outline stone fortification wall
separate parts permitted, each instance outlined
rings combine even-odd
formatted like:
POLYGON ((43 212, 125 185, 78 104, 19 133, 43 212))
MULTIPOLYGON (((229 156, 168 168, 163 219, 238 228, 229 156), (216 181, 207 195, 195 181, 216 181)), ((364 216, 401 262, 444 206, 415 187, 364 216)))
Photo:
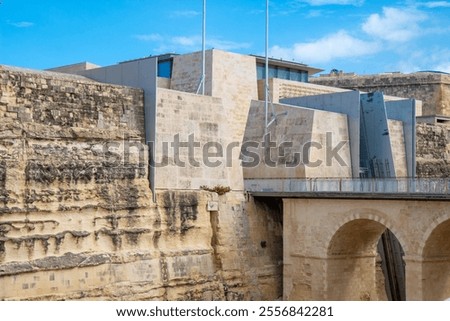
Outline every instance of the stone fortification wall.
POLYGON ((333 76, 327 77, 311 78, 309 82, 319 85, 331 86, 349 89, 356 89, 369 92, 378 91, 384 92, 384 94, 389 95, 415 99, 423 101, 422 112, 423 115, 437 115, 450 116, 450 75, 422 72, 424 73, 402 74, 387 74, 360 76, 333 76))
MULTIPOLYGON (((197 189, 172 189, 170 183, 178 179, 176 171, 167 176, 157 192, 157 202, 153 203, 148 178, 148 149, 143 143, 143 94, 141 90, 98 83, 82 77, 1 67, 0 72, 0 225, 0 299, 34 299, 172 300, 277 299, 281 293, 281 257, 282 253, 280 208, 259 202, 247 202, 242 192, 232 191, 223 195, 197 189)), ((168 92, 161 92, 161 100, 178 100, 178 95, 168 92)), ((169 117, 175 110, 160 109, 158 117, 169 117)), ((205 127, 204 136, 216 127, 205 127)), ((188 133, 191 128, 184 128, 182 133, 188 133)), ((194 110, 195 104, 187 105, 194 110)))
POLYGON ((417 150, 416 154, 417 168, 417 177, 450 177, 450 127, 447 125, 442 125, 418 124, 416 127, 417 150))

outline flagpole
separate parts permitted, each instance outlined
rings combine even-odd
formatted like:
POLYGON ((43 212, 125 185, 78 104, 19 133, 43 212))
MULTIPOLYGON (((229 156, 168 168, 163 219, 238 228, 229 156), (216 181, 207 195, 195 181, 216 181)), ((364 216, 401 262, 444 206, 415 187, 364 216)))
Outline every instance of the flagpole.
POLYGON ((269 0, 266 0, 266 15, 265 36, 265 134, 267 133, 268 119, 268 102, 269 96, 268 98, 269 90, 269 82, 268 78, 269 74, 268 53, 269 39, 269 0))
POLYGON ((202 95, 205 95, 205 57, 206 37, 206 0, 203 0, 203 22, 202 41, 202 95))
POLYGON ((205 50, 206 44, 206 0, 203 0, 203 11, 202 32, 202 68, 200 80, 197 89, 196 94, 199 94, 201 88, 201 94, 205 96, 205 77, 206 79, 205 73, 206 75, 205 69, 206 69, 205 65, 206 57, 205 59, 206 53, 205 55, 206 49, 205 50))

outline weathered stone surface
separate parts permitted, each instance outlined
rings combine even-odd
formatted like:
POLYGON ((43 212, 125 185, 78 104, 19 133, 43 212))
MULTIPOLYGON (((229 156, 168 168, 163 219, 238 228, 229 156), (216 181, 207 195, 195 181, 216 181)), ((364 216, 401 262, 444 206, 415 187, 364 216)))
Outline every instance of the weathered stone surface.
POLYGON ((6 175, 6 162, 4 161, 0 161, 0 188, 4 188, 5 187, 6 175))
POLYGON ((13 275, 30 272, 41 270, 51 270, 68 269, 78 267, 94 266, 111 262, 111 255, 105 254, 85 255, 87 254, 74 254, 70 252, 58 257, 54 256, 27 262, 12 262, 2 265, 0 272, 0 276, 13 275))
POLYGON ((416 133, 417 145, 416 149, 417 165, 417 177, 434 177, 439 178, 450 177, 450 127, 446 125, 442 125, 418 124, 416 127, 416 133))
MULTIPOLYGON (((212 300, 277 299, 281 294, 281 267, 282 253, 280 209, 246 202, 241 190, 242 172, 223 166, 224 171, 207 168, 198 171, 194 168, 180 169, 175 166, 161 171, 156 203, 153 203, 148 176, 148 147, 144 144, 143 95, 142 90, 97 83, 82 77, 4 67, 0 71, 0 208, 0 283, 9 285, 0 287, 0 299, 19 300, 212 300), (220 196, 216 193, 198 189, 197 185, 216 185, 227 181, 231 177, 236 177, 237 187, 220 196), (207 212, 208 201, 219 202, 219 211, 207 212), (180 177, 186 182, 182 187, 176 182, 180 177)), ((224 108, 220 99, 172 91, 161 91, 157 99, 165 106, 159 110, 160 138, 173 137, 174 131, 186 139, 198 122, 194 131, 203 142, 212 136, 225 145, 229 142, 220 140, 231 132, 225 123, 224 108), (185 116, 192 120, 187 127, 179 126, 185 116), (200 111, 198 101, 206 107, 200 111), (180 118, 169 119, 178 113, 180 118)), ((246 110, 239 110, 240 118, 246 110)))

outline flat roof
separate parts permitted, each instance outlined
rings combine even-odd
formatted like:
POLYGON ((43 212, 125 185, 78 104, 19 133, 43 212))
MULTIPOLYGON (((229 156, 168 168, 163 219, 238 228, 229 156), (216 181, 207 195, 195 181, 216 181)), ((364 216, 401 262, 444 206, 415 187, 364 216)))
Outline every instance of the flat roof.
POLYGON ((132 59, 119 62, 118 64, 128 63, 131 62, 143 60, 154 58, 158 58, 158 61, 170 60, 171 59, 174 57, 179 55, 180 54, 172 53, 166 53, 164 54, 156 55, 152 55, 145 57, 132 59))
POLYGON ((101 67, 101 66, 88 62, 83 62, 71 64, 50 68, 44 70, 46 71, 50 71, 66 73, 70 73, 74 72, 87 70, 91 69, 95 69, 101 67))
MULTIPOLYGON (((311 67, 305 64, 292 61, 285 60, 272 58, 269 58, 269 65, 287 68, 300 70, 307 71, 309 75, 311 75, 324 71, 323 69, 315 68, 316 67, 311 67)), ((256 55, 250 55, 256 58, 257 63, 265 63, 265 57, 256 55)))

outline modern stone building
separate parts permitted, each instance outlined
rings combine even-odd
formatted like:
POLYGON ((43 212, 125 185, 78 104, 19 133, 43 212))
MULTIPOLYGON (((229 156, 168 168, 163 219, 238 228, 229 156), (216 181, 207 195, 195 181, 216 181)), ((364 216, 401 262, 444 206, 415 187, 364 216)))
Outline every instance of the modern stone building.
POLYGON ((387 229, 394 234, 402 248, 406 265, 403 283, 406 300, 442 299, 450 295, 448 278, 450 251, 445 241, 450 233, 450 210, 448 206, 448 163, 441 163, 441 171, 433 171, 428 165, 448 156, 449 135, 446 127, 415 124, 415 116, 420 115, 421 105, 415 100, 354 91, 308 83, 308 75, 320 70, 300 64, 270 60, 269 127, 265 126, 264 86, 261 58, 209 49, 206 53, 205 95, 197 95, 202 64, 200 52, 183 55, 169 54, 130 61, 107 67, 98 67, 83 63, 48 71, 36 71, 0 65, 0 270, 0 298, 19 300, 93 299, 114 300, 196 300, 365 299, 380 300, 389 298, 388 281, 376 247, 387 229), (441 179, 427 181, 433 188, 414 178, 423 174, 441 179), (347 271, 360 271, 346 274, 343 283, 338 276, 347 271), (426 166, 420 165, 420 158, 426 159, 426 166), (427 211, 435 214, 421 218, 427 211))

